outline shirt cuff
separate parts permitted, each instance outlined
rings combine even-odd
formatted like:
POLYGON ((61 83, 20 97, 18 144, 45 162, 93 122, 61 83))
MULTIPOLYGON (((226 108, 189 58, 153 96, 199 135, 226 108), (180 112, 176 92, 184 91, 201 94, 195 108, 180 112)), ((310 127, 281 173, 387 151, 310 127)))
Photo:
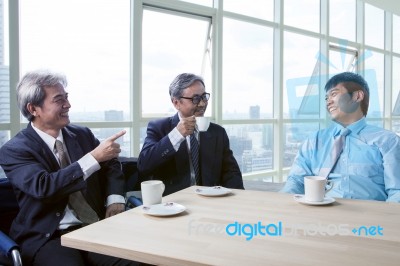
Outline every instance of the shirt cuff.
POLYGON ((106 205, 107 207, 112 204, 117 203, 125 204, 125 198, 123 196, 114 194, 113 195, 109 195, 107 198, 107 203, 106 205))
POLYGON ((181 144, 185 139, 184 135, 183 137, 182 135, 176 127, 168 134, 168 136, 175 151, 179 151, 178 150, 181 144))
POLYGON ((83 179, 85 180, 92 174, 101 168, 99 164, 95 158, 89 153, 88 153, 80 159, 79 158, 78 162, 84 174, 83 179))

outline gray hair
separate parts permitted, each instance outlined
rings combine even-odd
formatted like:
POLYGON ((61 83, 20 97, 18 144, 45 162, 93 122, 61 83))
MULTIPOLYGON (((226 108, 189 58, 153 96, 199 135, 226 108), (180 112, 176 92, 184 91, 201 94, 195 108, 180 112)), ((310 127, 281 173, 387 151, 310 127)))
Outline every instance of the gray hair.
POLYGON ((17 95, 17 100, 19 108, 23 116, 27 118, 29 122, 32 121, 34 117, 29 111, 27 107, 28 103, 30 103, 36 106, 42 106, 46 96, 44 88, 49 87, 53 87, 61 84, 65 88, 67 85, 67 80, 65 75, 58 73, 52 72, 48 70, 37 70, 35 71, 29 72, 24 75, 18 84, 16 89, 17 95))
POLYGON ((182 95, 183 91, 184 90, 191 86, 194 82, 198 81, 202 83, 205 88, 205 85, 203 79, 203 78, 197 75, 189 73, 182 73, 177 76, 172 82, 169 87, 169 92, 171 99, 171 101, 174 97, 179 99, 182 95))

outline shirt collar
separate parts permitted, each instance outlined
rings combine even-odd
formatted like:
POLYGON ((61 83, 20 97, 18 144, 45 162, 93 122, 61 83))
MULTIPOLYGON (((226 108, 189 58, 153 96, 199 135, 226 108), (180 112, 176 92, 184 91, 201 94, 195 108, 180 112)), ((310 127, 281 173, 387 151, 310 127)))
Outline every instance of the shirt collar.
POLYGON ((62 131, 60 130, 57 138, 55 138, 41 130, 35 127, 33 123, 31 123, 31 125, 32 127, 42 140, 43 140, 52 152, 54 149, 56 139, 59 140, 64 143, 63 138, 62 131))
MULTIPOLYGON (((350 131, 350 134, 358 134, 366 125, 366 118, 364 117, 359 120, 347 126, 347 127, 350 131)), ((341 129, 345 128, 340 124, 336 122, 334 122, 335 124, 333 132, 333 136, 335 137, 340 134, 341 129)))

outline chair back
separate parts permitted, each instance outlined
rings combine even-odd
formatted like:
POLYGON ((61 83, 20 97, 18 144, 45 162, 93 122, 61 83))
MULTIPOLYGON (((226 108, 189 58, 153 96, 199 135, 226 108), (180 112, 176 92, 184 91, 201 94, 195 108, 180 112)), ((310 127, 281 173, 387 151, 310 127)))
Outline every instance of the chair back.
POLYGON ((127 199, 126 202, 126 209, 130 209, 142 205, 142 201, 140 196, 139 196, 141 188, 140 185, 141 181, 139 177, 137 166, 137 157, 119 157, 125 178, 125 183, 126 187, 125 190, 127 199))
POLYGON ((7 234, 8 234, 12 222, 16 216, 19 210, 19 207, 14 193, 11 184, 7 178, 0 178, 0 211, 1 215, 0 224, 0 230, 7 234))
POLYGON ((18 202, 17 201, 11 184, 7 178, 0 178, 0 217, 1 215, 0 224, 0 265, 22 265, 22 263, 19 251, 19 247, 8 235, 12 222, 16 216, 19 210, 18 202))

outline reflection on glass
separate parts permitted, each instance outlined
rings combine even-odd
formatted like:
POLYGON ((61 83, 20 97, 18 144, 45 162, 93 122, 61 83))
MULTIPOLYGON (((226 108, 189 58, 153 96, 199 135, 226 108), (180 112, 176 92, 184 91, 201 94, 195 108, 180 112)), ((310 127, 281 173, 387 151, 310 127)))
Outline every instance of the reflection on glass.
POLYGON ((356 0, 336 0, 334 1, 329 1, 329 31, 330 35, 343 39, 351 41, 355 41, 356 29, 356 0))
POLYGON ((368 45, 384 49, 384 11, 369 4, 365 4, 365 40, 365 44, 368 45))
POLYGON ((346 71, 355 72, 355 67, 357 60, 357 52, 355 49, 351 49, 346 47, 342 47, 346 49, 340 50, 330 50, 329 53, 329 63, 330 61, 329 68, 329 72, 331 76, 346 71))
MULTIPOLYGON (((400 75, 396 74, 392 75, 392 101, 393 111, 393 115, 400 116, 400 75)), ((400 73, 400 58, 398 57, 393 57, 393 62, 392 66, 393 70, 392 73, 396 73, 400 73)))
POLYGON ((120 144, 121 148, 121 152, 118 156, 127 157, 131 157, 132 155, 131 149, 132 145, 130 141, 131 139, 130 134, 131 136, 131 130, 128 128, 91 128, 91 130, 96 138, 101 142, 102 141, 121 131, 122 130, 126 130, 126 134, 117 139, 116 142, 120 144))
POLYGON ((267 27, 246 23, 228 19, 224 19, 223 74, 223 119, 259 119, 272 117, 273 105, 273 30, 267 27))
POLYGON ((284 134, 285 138, 284 142, 283 167, 291 167, 299 149, 300 149, 301 145, 308 136, 319 129, 319 123, 289 123, 284 125, 284 134))
POLYGON ((284 23, 291 26, 296 27, 300 27, 300 28, 316 32, 319 32, 320 26, 320 9, 319 0, 284 0, 284 23))
MULTIPOLYGON (((392 34, 393 42, 393 51, 399 53, 400 53, 400 16, 394 15, 393 16, 393 27, 392 25, 393 31, 393 36, 392 34)), ((393 73, 395 73, 394 71, 393 73)), ((399 73, 398 71, 397 73, 399 73)))
POLYGON ((319 90, 320 72, 318 59, 325 57, 319 53, 319 39, 286 32, 284 36, 284 63, 283 67, 284 73, 283 109, 285 118, 319 118, 320 101, 319 90))
POLYGON ((124 112, 124 119, 130 119, 129 83, 130 65, 129 59, 130 23, 130 0, 115 1, 103 0, 60 0, 56 1, 48 0, 20 0, 21 13, 20 18, 21 39, 20 44, 21 74, 25 74, 29 70, 45 68, 62 72, 66 74, 69 84, 67 89, 72 107, 70 113, 71 117, 89 121, 103 121, 105 111, 114 110, 124 112))
POLYGON ((384 58, 383 54, 375 52, 372 56, 365 60, 365 66, 364 77, 368 84, 370 89, 370 100, 368 113, 368 117, 378 118, 382 118, 383 114, 384 87, 384 58))
POLYGON ((230 147, 236 159, 243 174, 250 173, 256 173, 265 170, 269 170, 273 168, 273 126, 269 124, 267 125, 224 125, 230 141, 230 147))
MULTIPOLYGON (((143 56, 142 104, 143 116, 163 116, 175 114, 176 110, 171 103, 168 92, 169 85, 178 74, 188 72, 200 75, 204 78, 207 92, 211 92, 211 43, 209 38, 210 34, 211 18, 180 16, 177 12, 175 15, 162 13, 148 10, 144 10, 143 17, 143 56)), ((206 115, 210 116, 212 104, 212 96, 207 109, 206 115)))
POLYGON ((271 21, 273 20, 274 4, 274 0, 245 0, 247 1, 239 0, 224 0, 223 5, 224 10, 240 14, 258 18, 271 21))

